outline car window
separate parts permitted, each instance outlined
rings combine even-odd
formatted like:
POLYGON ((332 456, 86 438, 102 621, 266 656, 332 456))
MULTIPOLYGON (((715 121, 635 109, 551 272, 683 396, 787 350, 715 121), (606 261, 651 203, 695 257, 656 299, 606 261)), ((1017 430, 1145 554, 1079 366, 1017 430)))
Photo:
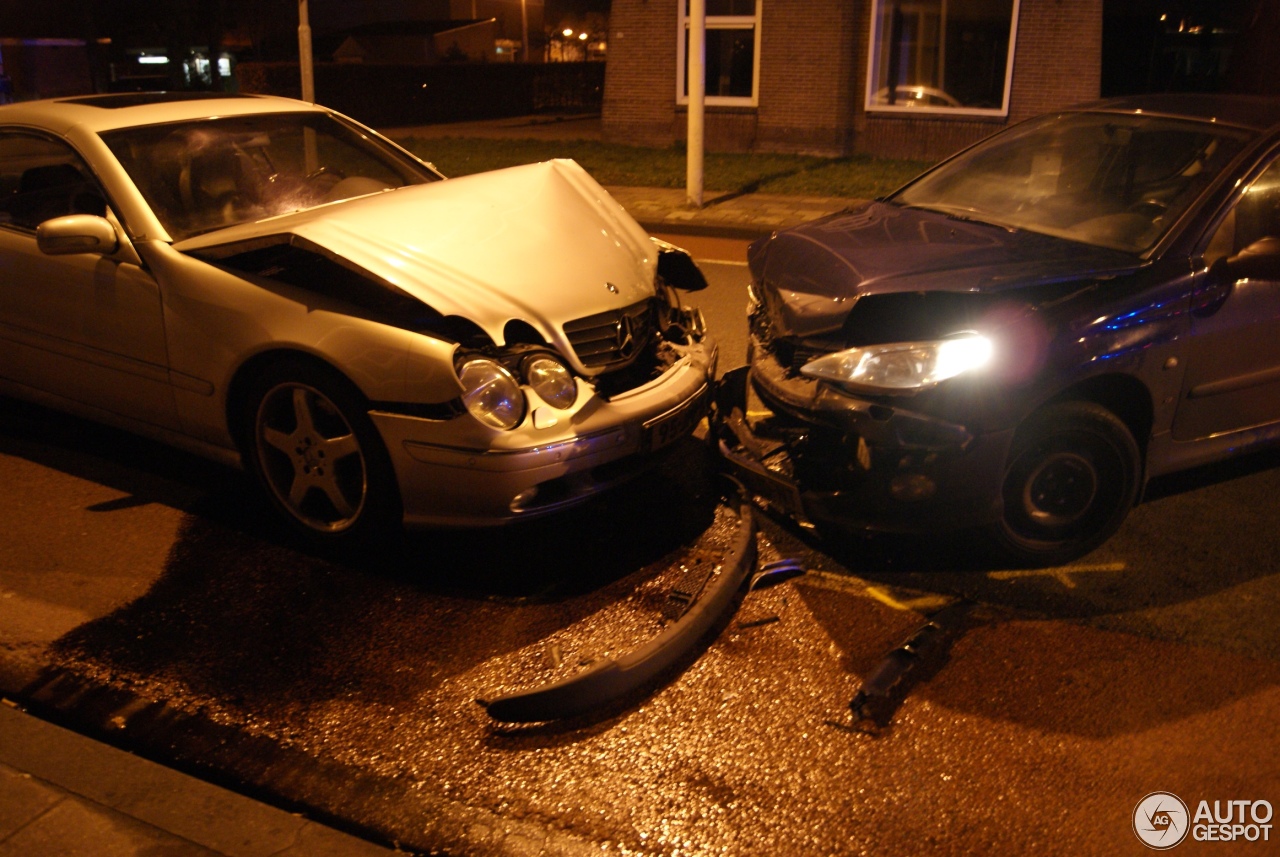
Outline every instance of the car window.
POLYGON ((422 165, 323 113, 291 113, 254 115, 134 128, 104 133, 103 138, 171 236, 178 240, 195 234, 365 194, 435 180, 438 176, 422 165))
POLYGON ((1083 113, 1054 116, 1021 125, 971 149, 908 186, 890 201, 1135 253, 1150 249, 1241 149, 1247 134, 1212 124, 1140 115, 1083 113))
POLYGON ((1271 164, 1242 194, 1214 233, 1204 254, 1206 263, 1210 265, 1220 259, 1235 255, 1250 247, 1261 246, 1269 239, 1273 244, 1280 243, 1280 160, 1271 164))
POLYGON ((87 166, 74 150, 61 141, 25 132, 0 132, 0 225, 32 231, 45 220, 70 214, 106 214, 105 196, 87 166))
POLYGON ((1274 163, 1246 189, 1236 206, 1235 252, 1239 252, 1266 239, 1280 239, 1280 164, 1274 163))

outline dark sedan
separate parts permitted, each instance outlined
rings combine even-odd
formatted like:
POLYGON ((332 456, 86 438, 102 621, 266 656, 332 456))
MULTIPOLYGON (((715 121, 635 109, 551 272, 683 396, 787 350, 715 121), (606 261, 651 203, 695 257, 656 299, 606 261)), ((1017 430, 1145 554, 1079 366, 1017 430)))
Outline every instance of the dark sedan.
POLYGON ((1216 96, 1155 96, 1107 101, 1021 123, 953 157, 889 197, 758 241, 748 251, 751 273, 749 366, 730 375, 719 393, 717 428, 725 458, 757 496, 802 520, 863 531, 928 532, 971 529, 1006 561, 1024 565, 1058 565, 1091 551, 1115 532, 1152 477, 1238 455, 1280 439, 1280 101, 1216 96))

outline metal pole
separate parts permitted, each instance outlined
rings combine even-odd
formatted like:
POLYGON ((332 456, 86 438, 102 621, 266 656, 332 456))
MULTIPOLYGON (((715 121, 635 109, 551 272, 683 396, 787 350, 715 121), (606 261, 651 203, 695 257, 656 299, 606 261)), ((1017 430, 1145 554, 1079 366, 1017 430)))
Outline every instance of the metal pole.
POLYGON ((529 31, 527 9, 527 0, 521 0, 522 44, 522 61, 527 63, 529 60, 529 31))
POLYGON ((301 79, 302 100, 311 103, 315 102, 313 59, 311 39, 311 29, 309 23, 308 0, 298 0, 299 19, 298 36, 301 79))
POLYGON ((699 208, 703 205, 704 164, 705 69, 706 11, 705 0, 689 0, 687 81, 688 85, 687 173, 687 200, 694 207, 699 208))
MULTIPOLYGON (((298 31, 302 100, 311 103, 315 103, 313 60, 311 38, 311 29, 309 25, 308 0, 299 0, 299 22, 298 31)), ((304 157, 305 169, 308 175, 318 169, 318 153, 314 131, 308 127, 304 132, 304 157)))

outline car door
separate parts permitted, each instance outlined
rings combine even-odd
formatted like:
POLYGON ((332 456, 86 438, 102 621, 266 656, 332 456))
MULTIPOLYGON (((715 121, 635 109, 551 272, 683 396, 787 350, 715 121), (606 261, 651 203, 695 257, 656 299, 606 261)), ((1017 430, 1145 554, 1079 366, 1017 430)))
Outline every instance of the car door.
POLYGON ((1275 160, 1248 182, 1215 231, 1205 251, 1205 272, 1200 275, 1193 308, 1182 397, 1173 423, 1173 438, 1183 441, 1280 422, 1280 160, 1275 160))
POLYGON ((109 256, 93 253, 50 256, 37 247, 36 226, 50 218, 71 214, 94 214, 112 218, 105 193, 82 158, 62 140, 28 130, 0 128, 0 377, 22 386, 161 427, 176 428, 175 407, 168 372, 160 294, 155 280, 139 265, 129 249, 109 256))

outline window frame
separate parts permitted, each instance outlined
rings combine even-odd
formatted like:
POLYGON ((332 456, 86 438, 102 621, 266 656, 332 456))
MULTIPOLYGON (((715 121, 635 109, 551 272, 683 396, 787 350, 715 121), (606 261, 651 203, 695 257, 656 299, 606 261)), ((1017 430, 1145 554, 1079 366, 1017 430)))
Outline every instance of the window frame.
MULTIPOLYGON (((85 179, 85 183, 103 202, 107 211, 114 211, 114 205, 103 184, 87 158, 68 140, 45 130, 24 125, 0 125, 0 140, 16 138, 30 138, 60 150, 58 162, 73 165, 85 179)), ((37 227, 41 221, 29 226, 10 219, 0 220, 0 227, 31 236, 35 235, 37 227)), ((45 219, 79 213, 70 210, 45 219)))
MULTIPOLYGON (((755 12, 753 16, 739 15, 708 15, 706 19, 706 30, 753 30, 753 42, 752 96, 725 96, 706 94, 704 102, 706 106, 758 107, 760 83, 762 0, 754 0, 755 12)), ((678 0, 677 36, 676 103, 681 106, 687 106, 689 102, 686 86, 689 24, 688 11, 688 0, 678 0)))
MULTIPOLYGON (((864 109, 869 114, 892 115, 965 116, 984 117, 1008 117, 1016 50, 1021 0, 1012 0, 1008 46, 1006 58, 1002 104, 1000 108, 955 107, 945 106, 905 106, 878 104, 873 102, 874 93, 879 89, 876 70, 879 53, 877 44, 884 18, 883 10, 887 0, 871 0, 871 22, 867 53, 867 70, 864 97, 864 109)), ((943 0, 944 9, 948 3, 943 0)))
POLYGON ((1236 230, 1236 212, 1238 207, 1253 186, 1273 169, 1280 171, 1280 143, 1272 146, 1235 180, 1232 193, 1222 202, 1197 241, 1197 249, 1195 254, 1206 267, 1221 259, 1236 255, 1240 251, 1235 247, 1239 240, 1236 230), (1229 222, 1230 226, 1231 251, 1221 252, 1222 232, 1229 222))

